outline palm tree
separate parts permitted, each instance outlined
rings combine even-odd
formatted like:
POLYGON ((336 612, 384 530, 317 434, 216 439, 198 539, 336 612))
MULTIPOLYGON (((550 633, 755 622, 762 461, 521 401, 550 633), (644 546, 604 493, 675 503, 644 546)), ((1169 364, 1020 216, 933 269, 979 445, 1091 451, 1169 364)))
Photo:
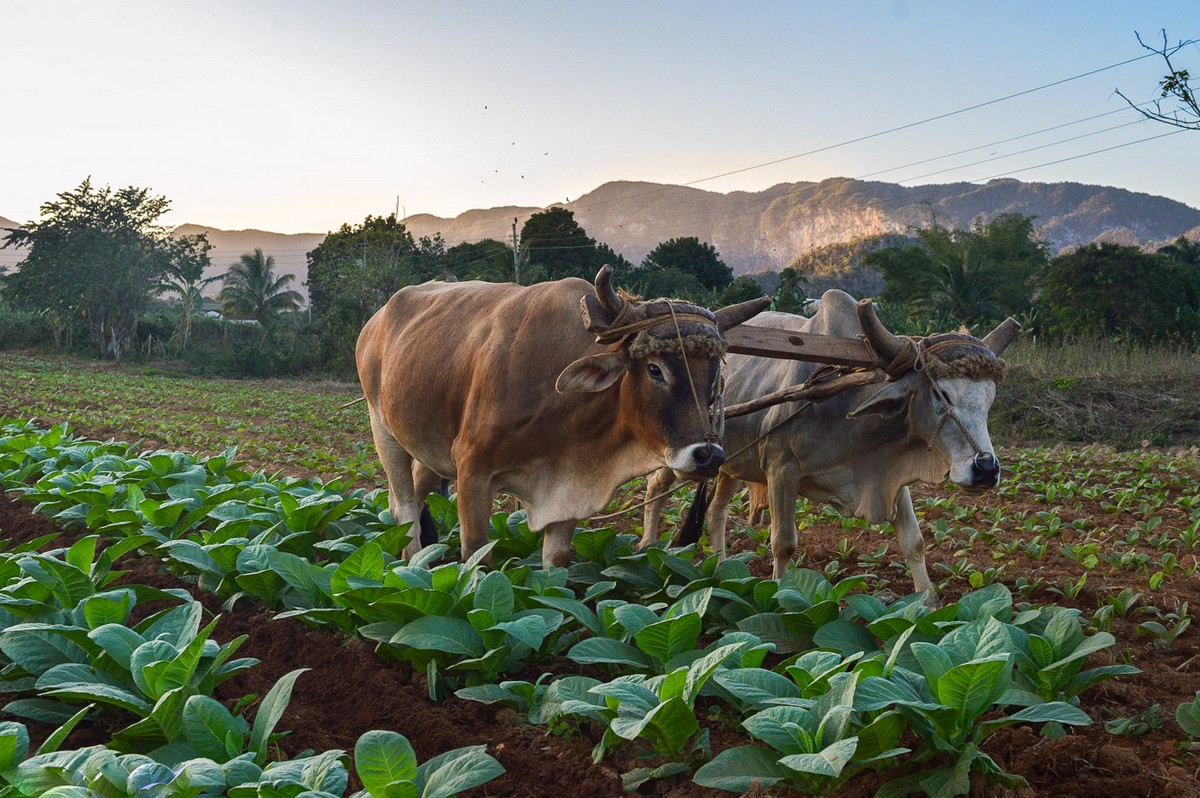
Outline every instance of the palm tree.
POLYGON ((1194 242, 1181 235, 1172 243, 1158 249, 1156 253, 1164 255, 1182 264, 1200 266, 1200 239, 1194 242))
POLYGON ((302 297, 297 291, 288 288, 295 276, 287 273, 277 278, 273 271, 275 263, 273 256, 265 256, 261 248, 256 248, 253 254, 243 254, 238 263, 232 265, 223 278, 224 284, 219 296, 222 303, 222 312, 227 316, 255 319, 266 328, 281 312, 295 312, 301 309, 302 297))

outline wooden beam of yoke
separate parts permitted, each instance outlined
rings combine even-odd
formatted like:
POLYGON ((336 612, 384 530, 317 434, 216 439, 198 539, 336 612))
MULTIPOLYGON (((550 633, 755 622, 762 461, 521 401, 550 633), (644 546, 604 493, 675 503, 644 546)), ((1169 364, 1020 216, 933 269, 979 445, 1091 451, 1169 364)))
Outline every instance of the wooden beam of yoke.
POLYGON ((724 332, 728 352, 766 357, 783 358, 844 366, 868 368, 878 365, 865 343, 857 339, 742 325, 724 332))

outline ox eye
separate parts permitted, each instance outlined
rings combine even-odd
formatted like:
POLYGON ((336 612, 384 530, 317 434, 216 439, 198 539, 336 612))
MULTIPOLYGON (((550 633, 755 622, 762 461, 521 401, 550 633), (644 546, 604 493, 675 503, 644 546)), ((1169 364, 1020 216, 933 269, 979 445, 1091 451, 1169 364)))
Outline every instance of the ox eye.
POLYGON ((951 399, 945 390, 940 387, 936 387, 935 391, 938 398, 947 405, 952 405, 951 399))
POLYGON ((665 379, 661 368, 656 363, 650 363, 647 367, 647 372, 652 379, 659 381, 665 381, 665 379))

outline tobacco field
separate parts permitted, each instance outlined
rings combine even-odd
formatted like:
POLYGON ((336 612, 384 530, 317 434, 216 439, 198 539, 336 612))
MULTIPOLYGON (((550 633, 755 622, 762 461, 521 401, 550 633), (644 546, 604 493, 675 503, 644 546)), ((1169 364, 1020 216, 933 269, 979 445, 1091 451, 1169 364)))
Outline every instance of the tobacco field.
MULTIPOLYGON (((74 796, 557 796, 882 795, 1200 795, 1200 647, 1190 611, 1200 606, 1200 468, 1194 448, 1001 447, 1002 485, 987 495, 918 484, 913 492, 942 606, 931 610, 912 591, 893 533, 802 502, 798 508, 803 555, 783 580, 770 581, 765 529, 750 528, 744 494, 735 498, 728 560, 688 548, 634 552, 641 512, 577 529, 572 567, 541 570, 540 545, 516 502, 501 498, 494 507, 490 562, 459 562, 454 497, 430 497, 442 541, 409 562, 395 559, 408 531, 391 522, 363 406, 339 407, 359 394, 355 385, 183 379, 0 353, 0 701, 0 794, 74 796)), ((686 510, 689 488, 681 487, 665 513, 672 526, 686 510)), ((622 489, 612 510, 641 501, 637 483, 622 489)))

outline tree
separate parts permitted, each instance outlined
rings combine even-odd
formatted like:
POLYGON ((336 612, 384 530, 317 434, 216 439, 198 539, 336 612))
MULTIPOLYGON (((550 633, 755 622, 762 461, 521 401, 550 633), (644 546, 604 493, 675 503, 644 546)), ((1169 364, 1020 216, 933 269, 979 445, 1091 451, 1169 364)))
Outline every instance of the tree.
POLYGON ((1157 253, 1185 265, 1189 265, 1194 268, 1200 269, 1200 239, 1194 242, 1180 235, 1174 242, 1158 249, 1157 253))
POLYGON ((1177 69, 1170 58, 1186 46, 1195 44, 1195 41, 1182 41, 1173 46, 1169 45, 1165 28, 1161 32, 1163 42, 1161 47, 1156 47, 1146 44, 1138 33, 1134 33, 1143 48, 1160 55, 1164 60, 1168 73, 1159 83, 1160 98, 1154 102, 1154 111, 1147 110, 1129 100, 1120 90, 1116 91, 1128 104, 1149 119, 1187 130, 1200 130, 1200 107, 1195 91, 1190 85, 1190 75, 1188 69, 1177 69), (1163 106, 1162 101, 1168 98, 1173 98, 1177 105, 1173 108, 1163 106))
POLYGON ((393 213, 386 217, 369 216, 359 225, 343 224, 339 230, 329 233, 321 244, 307 254, 311 308, 319 321, 326 358, 344 363, 352 356, 355 342, 364 323, 401 287, 445 276, 449 260, 441 237, 415 239, 393 213))
POLYGON ((1051 261, 1043 282, 1039 305, 1045 333, 1062 336, 1101 336, 1141 344, 1183 339, 1195 339, 1200 332, 1200 276, 1195 267, 1177 262, 1164 255, 1145 253, 1136 248, 1107 244, 1091 244, 1051 261))
POLYGON ((242 254, 238 263, 233 264, 223 278, 223 286, 219 294, 223 313, 227 316, 258 321, 266 330, 282 312, 297 312, 302 307, 302 295, 288 288, 295 278, 290 274, 276 275, 274 271, 275 261, 273 256, 265 256, 261 248, 256 248, 253 253, 242 254))
POLYGON ((764 296, 764 291, 757 281, 748 276, 740 276, 730 282, 722 292, 718 303, 721 307, 736 304, 764 296))
POLYGON ((181 300, 180 317, 174 334, 180 349, 186 349, 190 340, 193 318, 202 300, 200 291, 205 286, 219 279, 219 275, 204 279, 203 272, 212 264, 208 254, 212 247, 205 233, 192 236, 179 236, 173 239, 169 245, 170 257, 170 267, 161 287, 162 292, 178 294, 181 300))
POLYGON ((646 256, 639 268, 642 273, 649 273, 674 269, 682 273, 693 275, 705 289, 715 292, 722 290, 733 281, 733 271, 720 258, 718 252, 711 244, 702 242, 696 237, 671 238, 660 244, 646 256))
POLYGON ((596 243, 575 220, 573 212, 561 207, 555 206, 543 211, 535 213, 523 224, 520 234, 520 243, 522 250, 528 253, 529 268, 521 273, 522 284, 559 279, 572 276, 592 280, 602 264, 596 243))
POLYGON ((779 285, 773 296, 774 302, 774 309, 781 312, 800 314, 807 299, 806 293, 808 282, 807 277, 798 269, 791 267, 786 267, 780 273, 779 285))
POLYGON ((18 273, 8 279, 11 298, 28 308, 46 313, 55 332, 56 341, 78 321, 85 321, 101 356, 109 354, 119 361, 153 295, 159 292, 171 265, 172 249, 168 230, 157 222, 170 206, 166 197, 151 195, 148 189, 129 187, 115 191, 109 187, 93 188, 89 177, 74 190, 61 193, 41 206, 41 219, 6 233, 3 245, 30 249, 18 273))
POLYGON ((448 249, 446 253, 446 268, 461 279, 475 279, 493 282, 504 282, 515 281, 514 266, 512 248, 497 240, 488 238, 476 243, 462 243, 448 249))
POLYGON ((954 230, 938 224, 916 231, 916 243, 875 250, 864 257, 864 265, 878 270, 885 278, 882 299, 933 316, 930 320, 937 326, 980 323, 997 320, 1008 314, 1019 314, 1031 308, 1034 278, 1043 272, 1048 261, 1048 246, 1038 238, 1030 217, 1017 214, 1003 214, 988 223, 978 221, 972 230, 954 230))

